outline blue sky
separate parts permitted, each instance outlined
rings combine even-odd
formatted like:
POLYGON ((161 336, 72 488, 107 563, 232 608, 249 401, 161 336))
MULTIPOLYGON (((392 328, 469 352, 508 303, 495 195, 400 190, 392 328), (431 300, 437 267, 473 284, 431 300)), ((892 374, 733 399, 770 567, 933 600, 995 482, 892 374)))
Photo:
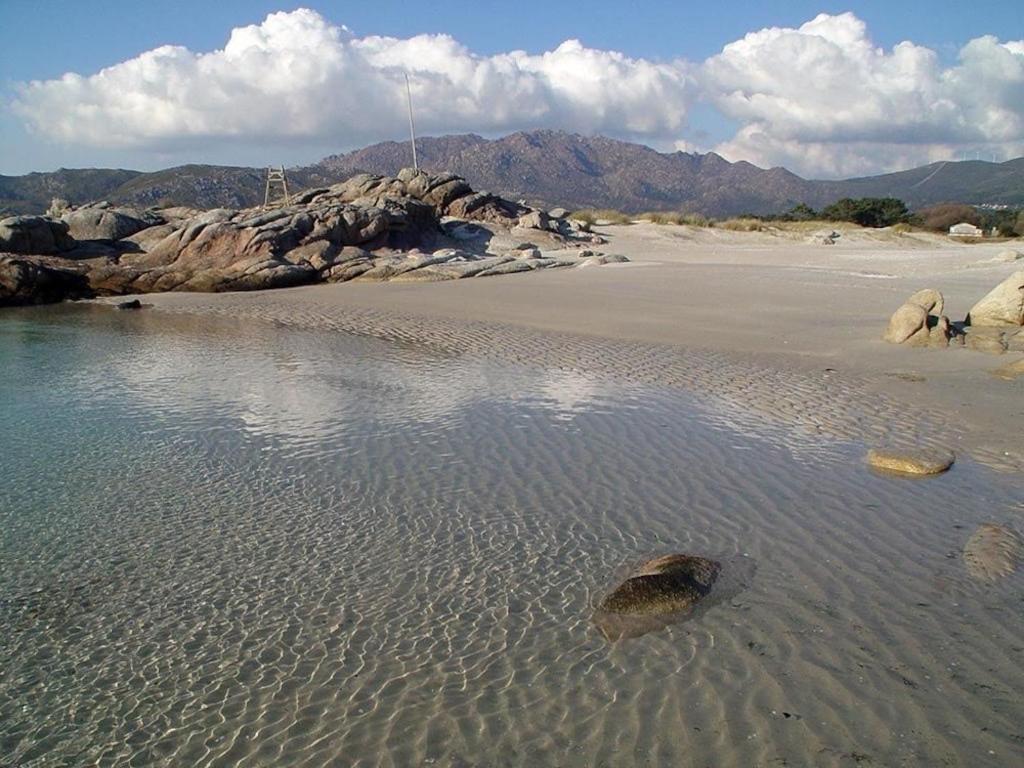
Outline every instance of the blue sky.
POLYGON ((585 4, 538 2, 306 2, 314 21, 260 35, 258 44, 297 55, 286 72, 261 59, 243 58, 198 74, 188 59, 161 60, 153 71, 124 67, 114 86, 87 78, 164 45, 184 46, 193 55, 224 49, 233 28, 261 25, 269 14, 301 7, 277 2, 56 2, 52 0, 0 0, 0 174, 99 165, 151 169, 188 161, 265 164, 269 162, 301 163, 375 140, 396 138, 391 101, 375 92, 335 105, 330 95, 350 91, 370 60, 379 90, 391 87, 394 67, 412 68, 426 132, 475 132, 494 135, 525 127, 552 127, 610 134, 665 149, 718 150, 731 159, 792 166, 806 175, 825 176, 893 169, 938 157, 975 152, 1004 158, 1020 153, 1024 141, 1017 62, 1023 70, 1024 13, 1015 2, 848 3, 812 2, 623 3, 592 0, 585 4), (223 99, 194 108, 197 93, 238 86, 229 70, 243 61, 258 81, 295 77, 294 90, 307 99, 275 112, 270 106, 288 91, 244 83, 245 101, 223 99), (124 120, 115 89, 129 102, 152 105, 159 131, 137 115, 124 120), (789 28, 793 34, 765 38, 721 56, 724 47, 769 27, 789 28), (360 41, 376 35, 414 42, 387 50, 360 41), (837 92, 864 106, 866 117, 846 116, 837 92), (508 73, 501 56, 517 49, 532 55, 508 73), (330 30, 344 24, 357 42, 336 42, 330 30), (460 46, 448 49, 421 35, 450 35, 460 46), (336 57, 335 67, 312 71, 303 62, 336 57), (809 29, 800 28, 823 12, 836 19, 809 29), (170 96, 154 77, 182 83, 170 96), (86 79, 72 85, 56 82, 68 71, 86 79), (1000 45, 965 45, 988 34, 1000 45), (445 60, 417 69, 435 50, 445 60), (809 77, 820 84, 814 93, 800 94, 809 77), (559 49, 569 39, 579 40, 582 51, 559 49), (372 106, 365 118, 349 117, 365 103, 372 106), (320 123, 306 118, 321 105, 325 113, 320 123), (25 91, 29 81, 51 82, 48 87, 25 91), (253 119, 233 119, 256 103, 253 119), (893 51, 901 41, 912 41, 915 50, 893 51), (892 78, 871 91, 864 83, 892 78), (291 127, 282 131, 272 123, 283 118, 291 127), (311 79, 323 88, 303 93, 311 79), (912 120, 905 116, 911 109, 925 116, 912 120), (977 89, 996 94, 979 101, 977 89), (817 76, 827 70, 833 82, 817 76))

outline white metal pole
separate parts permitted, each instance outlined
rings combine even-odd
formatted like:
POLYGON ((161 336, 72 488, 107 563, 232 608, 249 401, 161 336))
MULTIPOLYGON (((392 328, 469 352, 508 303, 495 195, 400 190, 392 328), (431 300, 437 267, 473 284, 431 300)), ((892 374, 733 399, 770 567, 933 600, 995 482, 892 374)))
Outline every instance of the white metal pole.
POLYGON ((410 131, 414 170, 418 171, 418 165, 416 147, 415 127, 414 126, 411 95, 411 88, 408 74, 406 71, 405 78, 407 89, 407 97, 410 131))

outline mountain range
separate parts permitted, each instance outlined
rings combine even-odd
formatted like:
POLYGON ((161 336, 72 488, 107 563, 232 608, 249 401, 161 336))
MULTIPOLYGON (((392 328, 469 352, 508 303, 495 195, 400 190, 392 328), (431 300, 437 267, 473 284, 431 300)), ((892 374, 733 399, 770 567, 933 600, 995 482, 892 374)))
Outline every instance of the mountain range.
MULTIPOLYGON (((834 181, 804 179, 783 168, 763 169, 744 161, 732 163, 716 154, 662 153, 642 145, 600 137, 588 137, 556 131, 541 130, 515 133, 495 140, 471 134, 417 139, 419 166, 432 171, 450 171, 465 177, 472 186, 542 207, 611 208, 627 211, 680 210, 716 217, 784 212, 800 202, 818 208, 844 197, 898 197, 913 209, 941 202, 953 202, 1024 207, 1024 157, 997 164, 980 161, 940 162, 896 173, 834 181)), ((69 169, 18 176, 0 176, 0 213, 42 213, 56 196, 77 204, 103 199, 119 204, 149 207, 180 205, 200 208, 253 206, 263 202, 266 169, 202 165, 187 165, 149 173, 119 169, 69 169)), ((412 162, 410 142, 384 142, 343 154, 329 156, 310 166, 287 170, 291 190, 331 185, 361 172, 392 175, 412 162)))

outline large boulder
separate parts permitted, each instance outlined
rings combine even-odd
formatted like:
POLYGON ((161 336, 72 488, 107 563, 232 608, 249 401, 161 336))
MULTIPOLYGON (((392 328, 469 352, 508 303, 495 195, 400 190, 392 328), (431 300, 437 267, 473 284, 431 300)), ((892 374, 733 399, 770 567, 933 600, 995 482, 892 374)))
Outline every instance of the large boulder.
POLYGON ((60 268, 37 261, 13 256, 0 256, 0 306, 12 306, 49 303, 70 299, 89 297, 91 293, 88 283, 84 275, 74 270, 60 268))
POLYGON ((905 303, 921 306, 928 314, 936 316, 941 316, 944 308, 944 299, 942 294, 938 291, 934 289, 923 289, 911 295, 905 303))
POLYGON ((900 344, 911 340, 926 339, 928 335, 928 311, 916 303, 905 303, 893 314, 883 337, 885 341, 895 344, 900 344))
POLYGON ((70 235, 77 240, 110 240, 114 241, 129 237, 148 228, 164 224, 166 220, 152 212, 142 212, 131 209, 118 209, 94 207, 84 207, 67 213, 62 216, 62 221, 68 225, 70 235))
POLYGON ((55 254, 73 249, 76 244, 73 238, 69 236, 69 226, 63 222, 41 216, 16 216, 0 220, 0 251, 20 254, 47 255, 55 254))
POLYGON ((1014 273, 996 287, 970 309, 966 322, 972 326, 1024 326, 1024 269, 1014 273))

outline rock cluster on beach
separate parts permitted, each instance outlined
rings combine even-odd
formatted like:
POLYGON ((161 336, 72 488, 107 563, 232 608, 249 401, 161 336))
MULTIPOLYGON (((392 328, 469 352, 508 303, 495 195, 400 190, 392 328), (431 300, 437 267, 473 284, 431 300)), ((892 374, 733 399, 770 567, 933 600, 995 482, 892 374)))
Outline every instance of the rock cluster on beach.
POLYGON ((0 221, 0 305, 38 303, 88 297, 170 291, 237 291, 355 280, 439 281, 626 260, 589 249, 604 242, 558 211, 549 213, 470 188, 464 179, 452 174, 432 174, 405 169, 394 178, 361 174, 333 187, 304 191, 285 206, 264 209, 199 211, 191 209, 136 210, 97 203, 75 208, 56 206, 49 216, 17 216, 0 221))
POLYGON ((941 293, 933 289, 924 289, 913 294, 892 315, 883 338, 890 343, 917 346, 948 347, 951 342, 981 351, 1000 353, 1011 351, 1024 351, 1024 270, 1015 272, 1002 281, 971 308, 962 322, 954 323, 943 313, 944 301, 941 293))

